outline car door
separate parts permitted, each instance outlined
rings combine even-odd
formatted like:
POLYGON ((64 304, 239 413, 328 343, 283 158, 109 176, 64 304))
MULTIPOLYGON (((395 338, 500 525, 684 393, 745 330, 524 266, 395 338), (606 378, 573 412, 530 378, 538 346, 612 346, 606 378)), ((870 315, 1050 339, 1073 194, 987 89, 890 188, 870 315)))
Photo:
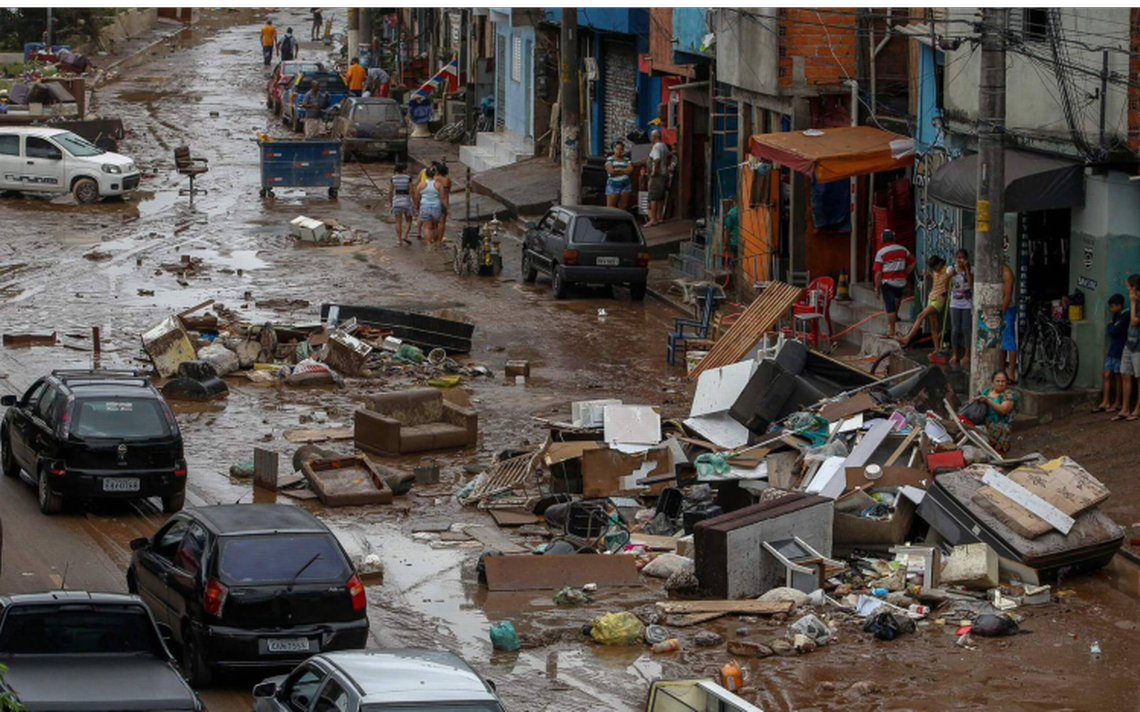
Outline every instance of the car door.
POLYGON ((554 217, 554 211, 550 210, 530 232, 527 237, 527 242, 536 266, 547 271, 550 265, 550 256, 546 249, 547 237, 553 225, 554 217))
POLYGON ((38 400, 35 408, 30 414, 30 420, 28 445, 29 449, 29 474, 36 475, 39 460, 43 458, 51 458, 58 455, 57 438, 55 426, 54 413, 55 406, 60 397, 60 393, 57 387, 49 384, 38 400))
POLYGON ((311 712, 354 712, 356 705, 355 697, 349 691, 352 686, 339 679, 336 673, 331 673, 319 691, 311 712))
POLYGON ((191 603, 201 599, 203 577, 202 573, 203 559, 209 543, 209 537, 204 527, 198 521, 190 521, 189 525, 180 545, 175 554, 166 591, 167 614, 173 628, 175 622, 196 618, 191 608, 191 603))
POLYGON ((568 232, 570 220, 569 214, 562 210, 556 209, 551 211, 552 221, 546 240, 546 251, 552 262, 561 263, 565 260, 564 252, 567 248, 568 232))
POLYGON ((40 380, 33 384, 24 395, 16 407, 12 418, 10 434, 13 452, 23 469, 35 477, 35 454, 31 447, 34 440, 35 427, 32 421, 33 415, 43 394, 48 388, 47 380, 40 380))
POLYGON ((20 135, 13 133, 0 133, 0 190, 17 190, 22 187, 16 177, 18 173, 21 160, 20 141, 20 135))
POLYGON ((174 560, 189 527, 188 518, 177 515, 154 535, 149 546, 139 551, 138 564, 135 569, 136 583, 139 595, 149 607, 157 623, 167 625, 178 636, 180 632, 170 624, 167 601, 167 591, 173 574, 174 560))
POLYGON ((310 712, 320 689, 328 675, 322 667, 314 662, 310 661, 299 666, 284 682, 274 700, 277 704, 274 712, 310 712))
POLYGON ((61 148, 47 138, 35 136, 25 136, 24 164, 25 183, 30 190, 66 191, 66 170, 64 154, 61 148))

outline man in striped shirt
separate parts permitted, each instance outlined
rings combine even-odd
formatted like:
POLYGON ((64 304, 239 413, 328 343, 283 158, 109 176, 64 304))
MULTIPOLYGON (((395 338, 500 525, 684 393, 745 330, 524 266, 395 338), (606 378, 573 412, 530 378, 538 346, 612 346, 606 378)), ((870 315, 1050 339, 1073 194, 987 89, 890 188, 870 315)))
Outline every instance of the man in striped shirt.
POLYGON ((888 317, 888 336, 893 338, 896 333, 896 325, 903 294, 915 265, 914 258, 906 247, 895 242, 893 230, 885 229, 882 235, 882 246, 876 254, 873 267, 875 292, 877 296, 881 295, 888 317))

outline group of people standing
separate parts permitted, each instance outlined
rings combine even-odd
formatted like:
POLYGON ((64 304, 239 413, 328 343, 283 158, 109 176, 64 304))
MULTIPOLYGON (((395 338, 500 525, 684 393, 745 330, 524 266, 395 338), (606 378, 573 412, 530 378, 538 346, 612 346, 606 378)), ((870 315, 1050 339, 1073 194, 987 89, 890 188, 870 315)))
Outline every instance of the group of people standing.
POLYGON ((1103 398, 1093 412, 1115 412, 1111 420, 1132 422, 1140 419, 1140 361, 1140 274, 1131 274, 1126 281, 1128 295, 1114 294, 1108 300, 1110 318, 1106 328, 1108 346, 1103 368, 1103 398), (1135 408, 1129 408, 1135 395, 1136 403, 1135 408))
POLYGON ((407 163, 398 159, 390 183, 390 214, 395 218, 397 244, 411 245, 410 236, 414 219, 418 217, 418 236, 429 249, 437 249, 442 243, 450 210, 450 196, 452 184, 447 163, 436 162, 421 171, 415 180, 409 175, 407 163))
MULTIPOLYGON (((663 210, 672 153, 667 143, 663 142, 660 130, 655 128, 650 134, 651 146, 646 163, 646 172, 648 183, 649 218, 645 225, 649 227, 657 224, 663 220, 663 210)), ((634 164, 627 154, 624 142, 619 140, 614 142, 611 155, 607 157, 606 164, 607 179, 605 192, 607 206, 628 210, 631 198, 634 192, 633 186, 634 164)))

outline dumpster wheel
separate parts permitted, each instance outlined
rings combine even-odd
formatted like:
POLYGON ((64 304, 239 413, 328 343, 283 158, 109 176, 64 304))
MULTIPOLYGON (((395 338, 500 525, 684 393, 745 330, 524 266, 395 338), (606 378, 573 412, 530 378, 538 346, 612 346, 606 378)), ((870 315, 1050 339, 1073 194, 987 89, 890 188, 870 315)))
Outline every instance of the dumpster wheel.
POLYGON ((338 188, 330 187, 328 190, 328 194, 330 199, 337 199, 338 193, 338 188))
POLYGON ((273 199, 275 196, 273 190, 270 188, 260 188, 259 193, 260 197, 264 198, 268 197, 273 199))

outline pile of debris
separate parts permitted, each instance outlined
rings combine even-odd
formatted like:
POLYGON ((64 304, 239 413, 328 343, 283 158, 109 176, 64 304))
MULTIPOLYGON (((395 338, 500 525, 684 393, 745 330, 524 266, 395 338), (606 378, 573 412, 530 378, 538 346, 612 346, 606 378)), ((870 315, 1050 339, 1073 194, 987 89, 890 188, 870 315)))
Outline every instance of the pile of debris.
POLYGON ((365 231, 356 230, 333 219, 318 220, 301 215, 290 221, 290 233, 300 242, 324 246, 355 245, 370 242, 369 234, 365 231))

